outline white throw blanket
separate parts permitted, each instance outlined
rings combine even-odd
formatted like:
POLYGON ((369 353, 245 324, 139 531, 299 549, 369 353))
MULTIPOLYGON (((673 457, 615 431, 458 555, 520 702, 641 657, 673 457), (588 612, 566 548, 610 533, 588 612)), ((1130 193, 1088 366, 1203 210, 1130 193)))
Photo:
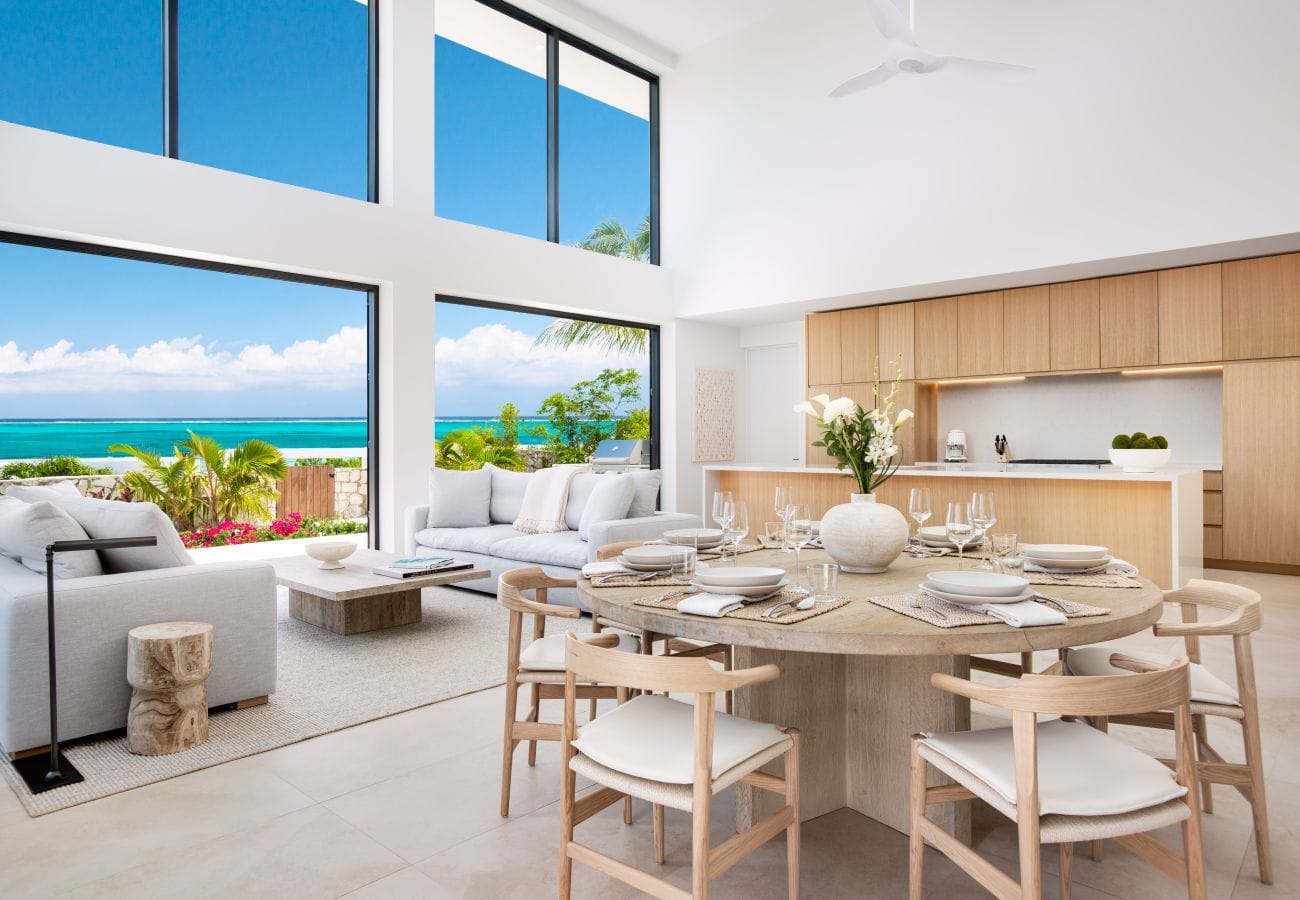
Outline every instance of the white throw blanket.
POLYGON ((586 467, 575 465, 564 465, 538 470, 530 479, 525 492, 519 515, 513 524, 514 529, 525 534, 553 533, 568 530, 565 520, 566 506, 572 479, 586 467))

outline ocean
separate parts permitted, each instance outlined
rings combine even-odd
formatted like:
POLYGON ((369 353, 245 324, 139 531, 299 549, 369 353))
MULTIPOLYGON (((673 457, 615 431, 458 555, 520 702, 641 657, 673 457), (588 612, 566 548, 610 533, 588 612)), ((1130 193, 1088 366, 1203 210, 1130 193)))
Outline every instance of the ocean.
MULTIPOLYGON (((0 420, 0 459, 20 459, 64 455, 86 458, 108 457, 107 447, 116 443, 124 443, 170 456, 173 445, 186 438, 188 429, 215 439, 224 446, 229 447, 251 438, 263 439, 280 448, 320 448, 365 450, 368 425, 364 419, 340 418, 294 419, 221 418, 188 420, 124 419, 102 419, 54 420, 18 419, 0 420)), ((435 436, 437 440, 452 430, 496 424, 499 420, 493 417, 450 417, 435 419, 435 436)), ((547 442, 548 436, 521 435, 520 443, 542 444, 547 442)), ((546 427, 545 420, 538 417, 521 417, 521 424, 546 427)))

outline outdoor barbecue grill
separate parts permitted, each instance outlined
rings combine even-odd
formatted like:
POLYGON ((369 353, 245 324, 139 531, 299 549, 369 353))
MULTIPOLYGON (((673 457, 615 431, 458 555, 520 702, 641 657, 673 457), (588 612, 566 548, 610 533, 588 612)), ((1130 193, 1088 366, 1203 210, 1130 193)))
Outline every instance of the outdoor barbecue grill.
POLYGON ((643 452, 643 440, 603 440, 598 445, 591 460, 591 470, 596 473, 611 472, 624 472, 641 465, 643 452))

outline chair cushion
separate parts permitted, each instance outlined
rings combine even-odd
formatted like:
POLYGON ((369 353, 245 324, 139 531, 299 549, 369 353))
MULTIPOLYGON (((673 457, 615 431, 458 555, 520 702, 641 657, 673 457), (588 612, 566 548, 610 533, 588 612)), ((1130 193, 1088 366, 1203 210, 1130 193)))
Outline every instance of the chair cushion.
POLYGON ((416 533, 415 538, 420 546, 445 550, 473 552, 492 556, 492 547, 503 540, 520 536, 510 524, 494 524, 485 526, 462 528, 426 528, 416 533))
POLYGON ((627 514, 627 518, 640 518, 654 515, 662 479, 662 470, 634 470, 630 473, 636 487, 632 503, 627 514))
POLYGON ((158 540, 154 547, 135 548, 99 551, 104 568, 107 572, 134 572, 194 565, 172 521, 157 505, 149 502, 130 502, 83 497, 69 481, 47 486, 14 486, 8 493, 25 501, 47 500, 70 514, 92 539, 120 537, 153 536, 158 540))
MULTIPOLYGON (((1116 738, 1078 722, 1055 720, 1038 724, 1038 767, 1040 811, 1043 815, 1103 816, 1125 813, 1161 804, 1185 796, 1185 789, 1174 780, 1174 773, 1159 761, 1116 738)), ((979 779, 1010 804, 1016 803, 1015 767, 1011 727, 984 730, 926 735, 923 743, 979 779)))
MULTIPOLYGON (((520 665, 522 669, 533 671, 563 671, 565 667, 565 649, 566 633, 557 633, 534 641, 520 653, 520 665)), ((610 631, 599 634, 604 635, 617 635, 619 642, 615 649, 626 652, 639 653, 640 645, 638 638, 621 632, 610 631)), ((584 641, 589 641, 597 637, 598 633, 579 633, 578 638, 584 641)))
MULTIPOLYGON (((694 706, 659 695, 641 695, 601 715, 582 728, 574 745, 583 754, 605 767, 639 778, 677 784, 693 783, 694 776, 694 706)), ((712 772, 716 776, 776 744, 786 741, 788 736, 774 726, 716 712, 714 722, 712 772)))
POLYGON ((635 485, 630 474, 600 474, 583 511, 577 531, 582 540, 588 541, 591 526, 596 523, 622 520, 626 518, 635 493, 635 485))
POLYGON ((579 529, 583 513, 596 486, 602 476, 591 472, 581 472, 575 476, 570 483, 568 496, 565 509, 565 522, 570 530, 575 531, 579 529))
POLYGON ((528 473, 507 470, 488 464, 482 468, 491 472, 491 492, 489 508, 490 522, 494 524, 500 523, 511 524, 519 517, 528 483, 532 476, 528 473))
POLYGON ((428 528, 486 526, 490 524, 490 501, 492 482, 492 471, 484 469, 463 471, 459 470, 447 470, 434 467, 429 470, 429 510, 427 524, 428 528))
MULTIPOLYGON (((44 553, 46 545, 58 541, 88 539, 85 530, 66 512, 48 500, 27 503, 14 497, 0 496, 0 546, 4 555, 19 560, 27 569, 44 574, 46 570, 44 553)), ((57 553, 53 558, 54 577, 66 579, 102 575, 103 569, 99 556, 92 550, 57 553)))
MULTIPOLYGON (((1117 652, 1159 665, 1169 665, 1174 658, 1134 653, 1103 645, 1096 645, 1075 649, 1070 649, 1067 654, 1066 667, 1070 674, 1084 676, 1130 675, 1135 673, 1109 664, 1110 656, 1117 652)), ((1236 688, 1215 676, 1202 665, 1193 663, 1189 667, 1192 701, 1222 705, 1238 706, 1240 702, 1236 688)))
POLYGON ((577 531, 563 531, 549 533, 522 535, 498 541, 491 545, 491 555, 506 559, 545 565, 579 569, 588 562, 589 545, 582 539, 577 531))

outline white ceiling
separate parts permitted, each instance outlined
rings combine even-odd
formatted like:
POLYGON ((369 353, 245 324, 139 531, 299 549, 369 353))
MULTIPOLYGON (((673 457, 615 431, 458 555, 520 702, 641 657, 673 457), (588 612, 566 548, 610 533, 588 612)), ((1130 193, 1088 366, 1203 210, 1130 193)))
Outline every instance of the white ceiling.
POLYGON ((678 55, 727 36, 797 4, 799 0, 650 0, 571 0, 572 4, 623 27, 678 55))

